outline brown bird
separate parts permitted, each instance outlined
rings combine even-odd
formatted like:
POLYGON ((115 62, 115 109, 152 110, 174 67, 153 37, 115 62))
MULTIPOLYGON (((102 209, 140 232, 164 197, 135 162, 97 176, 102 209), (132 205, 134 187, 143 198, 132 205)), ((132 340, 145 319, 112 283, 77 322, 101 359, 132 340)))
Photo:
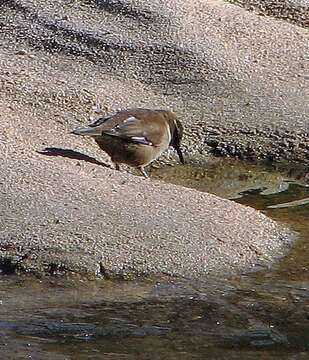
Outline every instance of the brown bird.
POLYGON ((73 131, 72 134, 93 137, 101 149, 109 155, 117 170, 119 170, 119 164, 123 163, 138 168, 145 177, 148 177, 144 167, 156 159, 166 150, 171 146, 175 149, 179 157, 181 163, 184 164, 184 159, 180 147, 181 140, 183 135, 183 127, 181 123, 172 112, 165 110, 153 110, 136 108, 138 109, 133 109, 123 110, 111 116, 98 119, 94 123, 90 124, 85 128, 80 128, 73 131))

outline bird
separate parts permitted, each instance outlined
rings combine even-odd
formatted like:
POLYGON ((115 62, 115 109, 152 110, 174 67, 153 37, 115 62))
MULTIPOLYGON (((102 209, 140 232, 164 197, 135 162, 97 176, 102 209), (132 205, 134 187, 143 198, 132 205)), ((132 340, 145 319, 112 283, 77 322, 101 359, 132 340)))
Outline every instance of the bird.
POLYGON ((120 169, 119 164, 125 164, 137 168, 146 179, 148 176, 145 167, 155 160, 166 150, 171 146, 175 149, 179 157, 180 163, 185 164, 184 158, 180 147, 183 134, 183 126, 179 119, 169 110, 135 108, 131 109, 121 110, 110 116, 103 117, 98 119, 84 128, 78 128, 72 131, 72 134, 76 135, 92 137, 96 142, 100 148, 108 154, 115 165, 116 170, 120 169))

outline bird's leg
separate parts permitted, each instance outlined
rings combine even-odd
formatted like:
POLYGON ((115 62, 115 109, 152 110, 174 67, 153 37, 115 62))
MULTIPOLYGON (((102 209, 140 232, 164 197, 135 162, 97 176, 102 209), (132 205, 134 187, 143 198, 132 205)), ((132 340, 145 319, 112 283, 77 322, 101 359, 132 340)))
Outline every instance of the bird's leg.
POLYGON ((139 166, 138 168, 144 177, 147 178, 149 177, 143 166, 139 166))

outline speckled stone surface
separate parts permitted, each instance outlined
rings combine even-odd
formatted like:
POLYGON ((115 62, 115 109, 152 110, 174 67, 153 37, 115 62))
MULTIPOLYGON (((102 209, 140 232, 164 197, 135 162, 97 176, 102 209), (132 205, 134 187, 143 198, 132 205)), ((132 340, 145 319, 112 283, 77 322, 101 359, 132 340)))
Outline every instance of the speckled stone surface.
MULTIPOLYGON (((1 4, 0 19, 2 26, 0 61, 0 75, 2 83, 1 97, 7 97, 16 104, 31 104, 44 115, 53 117, 64 124, 66 129, 86 122, 92 107, 96 102, 100 102, 102 110, 112 111, 133 106, 167 107, 177 112, 187 126, 186 146, 189 152, 210 150, 217 154, 248 158, 283 159, 309 161, 308 135, 309 131, 307 91, 306 58, 308 51, 308 30, 272 16, 260 16, 236 5, 219 0, 207 1, 131 1, 127 0, 111 1, 78 0, 73 2, 55 1, 9 0, 1 4)), ((291 1, 280 1, 277 8, 290 13, 291 1)), ((256 1, 264 6, 269 1, 256 1)))
MULTIPOLYGON (((47 157, 36 152, 42 142, 53 139, 69 148, 74 148, 75 143, 82 145, 82 141, 60 130, 53 119, 45 121, 44 130, 28 123, 37 124, 41 121, 25 110, 22 114, 6 108, 6 118, 1 120, 1 150, 2 158, 0 176, 0 258, 3 265, 10 265, 20 271, 30 271, 36 273, 55 273, 74 272, 96 276, 126 276, 157 273, 195 277, 207 275, 232 274, 253 268, 257 264, 265 265, 285 251, 289 241, 274 222, 255 210, 212 195, 147 179, 86 162, 62 157, 47 157)), ((96 145, 90 144, 90 149, 96 145)))
POLYGON ((108 162, 108 158, 90 141, 69 136, 70 130, 89 121, 89 116, 99 116, 96 104, 100 104, 101 114, 123 108, 136 106, 170 108, 176 112, 187 128, 184 144, 187 156, 197 151, 209 151, 236 156, 308 161, 308 102, 306 98, 305 57, 307 51, 307 29, 269 17, 261 17, 236 6, 220 1, 177 1, 171 2, 147 1, 38 1, 10 0, 1 4, 0 99, 0 248, 2 265, 26 271, 53 273, 70 271, 102 276, 153 273, 157 272, 195 277, 208 274, 231 273, 251 269, 255 263, 267 263, 282 254, 287 242, 276 225, 259 212, 210 195, 133 176, 125 172, 116 172, 106 167, 60 156, 47 157, 36 152, 46 147, 79 151, 86 153, 99 161, 108 162))

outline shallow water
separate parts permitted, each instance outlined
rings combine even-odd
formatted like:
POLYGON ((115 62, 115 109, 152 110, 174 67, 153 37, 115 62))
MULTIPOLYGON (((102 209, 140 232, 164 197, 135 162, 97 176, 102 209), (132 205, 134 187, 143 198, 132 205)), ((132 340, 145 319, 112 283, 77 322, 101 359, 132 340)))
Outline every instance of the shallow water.
POLYGON ((220 160, 206 165, 175 166, 152 170, 151 177, 211 192, 259 209, 277 221, 287 225, 298 234, 295 244, 289 253, 271 268, 227 280, 211 278, 206 281, 192 281, 187 279, 151 278, 127 282, 95 281, 86 281, 82 279, 45 278, 41 280, 27 277, 0 276, 0 359, 133 359, 309 359, 309 189, 306 178, 308 169, 287 167, 279 169, 227 160, 220 160))

